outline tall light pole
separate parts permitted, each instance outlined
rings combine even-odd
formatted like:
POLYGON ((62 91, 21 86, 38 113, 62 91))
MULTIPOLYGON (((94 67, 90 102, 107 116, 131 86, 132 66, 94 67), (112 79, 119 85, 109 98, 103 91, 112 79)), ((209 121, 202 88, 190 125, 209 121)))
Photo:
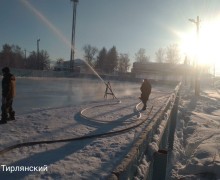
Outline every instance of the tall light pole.
POLYGON ((197 44, 196 59, 197 57, 195 65, 195 72, 196 70, 195 75, 195 95, 198 96, 200 95, 200 83, 198 79, 198 70, 199 72, 198 63, 198 57, 199 41, 199 30, 200 20, 198 15, 196 20, 192 19, 189 19, 189 21, 194 23, 196 25, 197 39, 197 44))
POLYGON ((37 59, 38 69, 40 69, 39 55, 39 43, 40 39, 37 39, 37 59))
POLYGON ((74 62, 75 46, 75 34, 76 18, 76 11, 77 3, 80 1, 76 0, 69 0, 73 2, 73 11, 72 26, 72 34, 71 43, 71 47, 70 62, 70 70, 73 71, 74 69, 74 62))

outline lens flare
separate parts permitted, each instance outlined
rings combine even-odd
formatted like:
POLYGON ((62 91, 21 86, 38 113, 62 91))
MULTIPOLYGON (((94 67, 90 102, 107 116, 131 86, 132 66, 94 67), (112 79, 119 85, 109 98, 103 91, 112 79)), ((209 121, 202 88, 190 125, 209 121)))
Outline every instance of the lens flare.
POLYGON ((217 18, 211 21, 201 21, 200 26, 198 37, 198 44, 197 41, 197 36, 195 27, 193 28, 188 32, 184 33, 180 36, 181 40, 181 48, 183 52, 189 55, 193 55, 197 56, 199 65, 200 64, 217 64, 220 58, 219 51, 220 41, 220 37, 219 30, 220 32, 220 27, 219 22, 220 24, 220 18, 217 18))

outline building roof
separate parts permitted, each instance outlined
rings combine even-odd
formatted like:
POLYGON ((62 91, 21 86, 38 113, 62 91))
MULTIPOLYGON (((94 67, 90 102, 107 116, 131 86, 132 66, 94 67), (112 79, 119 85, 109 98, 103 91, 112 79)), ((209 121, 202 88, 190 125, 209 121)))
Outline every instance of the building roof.
POLYGON ((185 70, 191 68, 187 65, 181 64, 162 63, 158 63, 154 62, 145 63, 135 62, 134 61, 133 66, 132 72, 138 73, 139 72, 159 72, 163 73, 164 72, 166 73, 173 72, 171 73, 176 72, 184 72, 185 70))

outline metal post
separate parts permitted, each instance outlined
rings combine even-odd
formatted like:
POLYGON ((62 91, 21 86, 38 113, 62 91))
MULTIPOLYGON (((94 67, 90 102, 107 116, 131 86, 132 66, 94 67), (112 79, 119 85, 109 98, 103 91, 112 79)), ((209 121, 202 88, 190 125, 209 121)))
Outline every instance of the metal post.
POLYGON ((196 57, 197 59, 195 65, 195 96, 199 96, 200 94, 200 83, 198 77, 198 73, 199 69, 198 64, 198 57, 199 41, 199 30, 200 20, 198 15, 196 20, 192 19, 190 19, 188 20, 196 24, 197 40, 197 55, 196 53, 197 57, 196 57))
POLYGON ((165 150, 159 150, 159 151, 154 153, 153 171, 152 178, 150 179, 155 180, 165 180, 166 178, 166 174, 167 158, 167 151, 165 150))
POLYGON ((71 43, 71 47, 70 62, 70 71, 73 71, 74 67, 74 63, 75 47, 75 34, 76 18, 76 9, 78 1, 79 0, 70 0, 73 1, 73 11, 72 26, 72 34, 71 43))
POLYGON ((36 68, 40 69, 39 55, 39 43, 40 39, 37 39, 37 63, 38 67, 36 68))

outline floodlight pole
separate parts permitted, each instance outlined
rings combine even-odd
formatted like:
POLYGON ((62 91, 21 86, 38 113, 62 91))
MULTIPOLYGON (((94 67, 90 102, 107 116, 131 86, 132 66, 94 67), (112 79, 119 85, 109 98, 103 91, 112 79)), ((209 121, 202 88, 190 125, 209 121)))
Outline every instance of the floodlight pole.
POLYGON ((70 62, 70 71, 73 71, 74 69, 74 62, 75 46, 75 34, 76 18, 76 11, 77 3, 80 1, 76 0, 69 0, 73 2, 73 11, 72 26, 72 34, 71 43, 71 47, 70 62))
POLYGON ((199 41, 199 30, 200 20, 198 15, 196 20, 192 19, 189 19, 189 21, 194 23, 195 25, 196 23, 197 40, 197 46, 196 59, 197 57, 195 65, 195 72, 196 70, 195 75, 195 96, 199 96, 200 94, 200 83, 198 77, 198 69, 199 71, 198 64, 198 57, 199 41))

